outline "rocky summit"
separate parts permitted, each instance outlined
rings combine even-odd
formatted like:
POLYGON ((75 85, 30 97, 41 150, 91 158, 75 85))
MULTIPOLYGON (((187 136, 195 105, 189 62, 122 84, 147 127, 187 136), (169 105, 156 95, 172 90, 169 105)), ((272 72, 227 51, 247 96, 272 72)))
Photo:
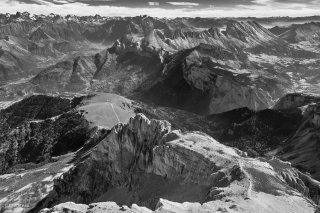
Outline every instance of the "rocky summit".
MULTIPOLYGON (((32 212, 36 212, 44 207, 72 200, 79 203, 103 202, 99 204, 92 204, 88 206, 65 204, 67 209, 79 208, 79 212, 85 212, 89 209, 94 208, 103 210, 114 208, 115 212, 125 207, 118 207, 111 203, 102 203, 111 199, 120 205, 130 206, 134 203, 156 211, 164 211, 172 205, 179 211, 188 210, 203 212, 227 209, 239 212, 252 211, 259 209, 265 212, 280 212, 284 209, 293 211, 308 212, 317 206, 309 202, 314 198, 318 203, 319 182, 315 181, 291 167, 290 163, 286 163, 276 158, 255 159, 249 158, 245 152, 225 146, 202 132, 188 132, 172 131, 169 123, 165 121, 149 120, 142 113, 129 120, 128 124, 116 125, 107 136, 92 149, 79 156, 81 162, 75 164, 74 168, 55 181, 53 192, 46 197, 32 212), (272 208, 264 206, 264 202, 271 202, 275 204, 272 208), (295 199, 295 205, 291 203, 291 199, 295 199), (172 201, 159 200, 161 198, 172 201), (307 196, 303 200, 302 195, 307 196)), ((60 208, 59 205, 52 208, 53 211, 60 208)), ((42 210, 42 212, 49 212, 52 210, 42 210)))
POLYGON ((319 161, 320 93, 320 28, 318 16, 298 18, 282 17, 260 18, 158 18, 147 16, 125 17, 38 15, 26 13, 0 14, 0 213, 89 213, 112 212, 160 213, 211 212, 315 213, 320 211, 320 166, 319 161))

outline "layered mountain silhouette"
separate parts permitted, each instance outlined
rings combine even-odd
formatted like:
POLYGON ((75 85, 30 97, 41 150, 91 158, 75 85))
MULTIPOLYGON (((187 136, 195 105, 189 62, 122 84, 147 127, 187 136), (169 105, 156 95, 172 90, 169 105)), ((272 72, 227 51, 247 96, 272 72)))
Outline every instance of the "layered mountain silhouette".
POLYGON ((319 212, 320 181, 318 157, 319 129, 320 56, 319 17, 287 18, 180 18, 170 19, 145 16, 129 17, 73 16, 47 15, 31 15, 27 13, 0 14, 0 212, 93 212, 296 212, 319 212))
POLYGON ((277 26, 271 29, 271 30, 274 34, 278 35, 285 40, 292 43, 296 43, 304 41, 308 41, 313 43, 319 41, 319 23, 317 22, 310 22, 312 23, 298 24, 300 25, 296 24, 290 26, 282 27, 282 28, 277 26))

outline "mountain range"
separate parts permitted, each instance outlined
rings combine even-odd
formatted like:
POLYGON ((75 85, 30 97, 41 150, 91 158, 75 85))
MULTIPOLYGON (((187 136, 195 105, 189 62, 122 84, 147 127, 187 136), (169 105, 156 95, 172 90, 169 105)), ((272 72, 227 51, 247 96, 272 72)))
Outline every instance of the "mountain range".
POLYGON ((84 212, 300 212, 318 212, 320 189, 319 139, 320 117, 320 56, 320 17, 286 18, 181 18, 169 19, 146 16, 128 17, 75 16, 43 15, 32 15, 26 13, 0 14, 0 212, 84 212))

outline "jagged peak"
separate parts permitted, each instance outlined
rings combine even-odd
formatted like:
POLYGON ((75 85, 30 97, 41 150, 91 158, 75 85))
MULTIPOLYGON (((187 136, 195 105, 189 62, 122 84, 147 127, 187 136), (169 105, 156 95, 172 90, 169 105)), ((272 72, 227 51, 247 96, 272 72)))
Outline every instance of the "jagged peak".
MULTIPOLYGON (((301 194, 295 194, 297 204, 295 208, 305 209, 308 204, 310 209, 314 209, 316 205, 312 203, 307 203, 307 198, 300 196, 303 192, 308 197, 309 191, 316 192, 310 196, 315 200, 319 193, 319 183, 300 173, 289 164, 276 158, 268 159, 249 159, 245 153, 233 148, 225 146, 207 135, 199 132, 185 132, 173 131, 165 134, 162 144, 157 131, 148 130, 152 136, 144 135, 144 130, 154 125, 168 127, 169 124, 163 121, 150 120, 142 114, 138 114, 126 124, 116 125, 117 132, 111 131, 92 151, 89 156, 60 178, 56 180, 53 192, 31 212, 39 212, 41 208, 61 203, 68 199, 81 203, 90 203, 103 195, 106 200, 115 192, 138 195, 136 200, 132 201, 129 196, 122 196, 121 204, 130 205, 134 202, 145 203, 146 207, 154 209, 168 209, 174 205, 177 210, 187 203, 182 204, 166 201, 167 198, 175 198, 188 191, 188 196, 178 202, 193 202, 192 209, 196 211, 201 211, 203 206, 199 203, 207 203, 208 210, 215 211, 215 207, 227 205, 228 200, 238 199, 245 200, 250 203, 237 203, 243 211, 250 211, 251 206, 255 208, 261 204, 261 199, 256 199, 256 195, 268 197, 267 203, 274 202, 268 199, 280 199, 279 206, 292 206, 292 201, 289 196, 294 196, 292 192, 298 193, 296 188, 301 194), (269 180, 262 187, 260 182, 255 181, 256 175, 263 180, 269 180), (147 191, 149 196, 139 196, 147 191), (165 191, 158 190, 158 183, 165 191), (192 192, 199 189, 196 194, 192 192)), ((69 205, 76 208, 75 203, 65 203, 51 209, 46 209, 41 212, 49 212, 53 210, 60 212, 59 208, 65 206, 67 210, 69 205)), ((115 205, 115 208, 120 209, 115 203, 100 203, 91 205, 115 205)), ((85 212, 89 208, 85 205, 78 205, 85 212)), ((113 197, 109 200, 118 201, 113 197)))
POLYGON ((284 28, 276 29, 272 29, 275 30, 284 31, 278 36, 280 37, 287 41, 291 43, 297 43, 303 41, 315 42, 320 40, 320 23, 316 22, 307 22, 309 23, 299 24, 294 24, 290 26, 284 28))
POLYGON ((47 35, 40 26, 30 34, 29 39, 29 40, 36 41, 45 40, 50 38, 51 37, 47 35))
POLYGON ((234 33, 245 35, 247 36, 251 34, 248 33, 252 33, 256 34, 261 33, 261 29, 264 33, 266 29, 256 22, 254 21, 236 21, 232 20, 234 21, 229 21, 227 24, 226 33, 235 36, 237 35, 234 33), (259 29, 259 33, 258 31, 259 29))
MULTIPOLYGON (((122 124, 122 123, 115 126, 111 131, 117 134, 121 134, 122 130, 129 130, 134 132, 140 139, 145 138, 140 142, 144 142, 144 140, 153 136, 155 137, 159 140, 160 139, 166 134, 171 131, 171 125, 168 121, 162 120, 148 119, 144 114, 140 113, 135 116, 130 118, 127 124, 122 124)), ((156 139, 151 140, 155 142, 156 139)))

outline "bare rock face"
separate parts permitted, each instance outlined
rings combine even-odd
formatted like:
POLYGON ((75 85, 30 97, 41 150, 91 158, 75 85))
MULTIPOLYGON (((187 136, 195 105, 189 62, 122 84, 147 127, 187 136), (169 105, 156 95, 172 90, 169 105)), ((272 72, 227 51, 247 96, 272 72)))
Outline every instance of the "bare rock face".
MULTIPOLYGON (((104 19, 97 17, 67 17, 53 16, 51 17, 35 17, 35 22, 29 18, 23 19, 27 24, 11 24, 1 27, 2 33, 13 37, 20 33, 24 38, 5 40, 1 41, 4 47, 4 54, 0 58, 0 66, 6 71, 0 74, 0 80, 15 79, 33 73, 38 74, 25 84, 20 84, 0 90, 4 97, 14 97, 35 92, 55 94, 93 91, 115 93, 146 102, 168 107, 173 107, 204 115, 223 112, 242 107, 247 107, 254 110, 260 110, 273 106, 277 100, 289 91, 294 91, 301 74, 291 78, 288 73, 288 63, 294 70, 296 61, 313 64, 308 66, 316 75, 318 64, 314 61, 306 61, 311 58, 318 59, 318 53, 294 47, 284 40, 273 34, 258 23, 253 21, 247 21, 213 20, 211 24, 204 20, 188 20, 182 19, 170 20, 154 18, 146 16, 108 19, 104 19), (31 69, 27 72, 25 63, 30 61, 37 70, 31 69), (98 47, 90 42, 98 42, 104 45, 98 47), (216 27, 226 27, 225 31, 216 27), (198 21, 202 27, 195 26, 198 21), (48 57, 46 62, 42 56, 48 57), (274 79, 274 75, 280 76, 274 79), (68 57, 63 56, 64 52, 68 57)), ((318 81, 318 77, 307 73, 303 70, 297 72, 314 77, 306 77, 308 84, 318 81)), ((301 90, 309 90, 303 86, 301 90)))
POLYGON ((68 202, 66 203, 60 204, 52 208, 48 209, 44 209, 39 212, 42 213, 66 212, 87 213, 101 213, 105 212, 116 213, 120 212, 137 213, 151 213, 152 211, 144 207, 141 207, 134 204, 129 208, 128 206, 119 206, 114 202, 95 203, 93 204, 88 205, 82 204, 76 204, 72 202, 68 202))
POLYGON ((283 96, 288 89, 287 79, 275 79, 271 77, 268 68, 264 74, 255 72, 261 68, 249 55, 261 53, 280 56, 285 55, 289 52, 297 52, 297 50, 290 50, 288 43, 274 35, 256 22, 239 22, 233 21, 227 24, 227 29, 223 32, 216 28, 196 32, 185 29, 168 30, 154 29, 135 35, 129 34, 116 41, 109 51, 114 54, 99 72, 100 76, 106 76, 104 84, 97 83, 94 89, 120 93, 159 105, 173 107, 206 115, 232 110, 241 107, 248 107, 255 110, 265 109, 275 104, 275 100, 283 96), (125 79, 125 85, 120 84, 117 78, 125 79), (131 73, 131 77, 122 74, 124 70, 131 73), (116 57, 117 63, 113 61, 112 57, 116 57), (112 73, 116 66, 117 72, 112 73))
POLYGON ((255 21, 242 20, 189 18, 163 19, 145 16, 122 18, 83 17, 51 15, 30 17, 29 13, 18 13, 14 15, 0 15, 0 90, 1 108, 6 108, 0 112, 0 212, 25 212, 32 208, 31 212, 247 212, 316 212, 320 193, 318 156, 320 119, 319 97, 295 93, 287 95, 276 103, 277 99, 290 92, 319 93, 319 24, 313 23, 272 29, 275 35, 255 21), (93 92, 109 92, 124 95, 136 101, 115 95, 101 93, 73 99, 42 96, 33 96, 15 104, 10 104, 32 93, 54 94, 72 97, 76 94, 93 92), (286 162, 263 155, 268 153, 273 157, 275 152, 286 162), (241 150, 223 145, 209 136, 241 150))
POLYGON ((9 173, 0 175, 0 208, 2 212, 26 212, 33 207, 52 191, 54 183, 53 180, 61 175, 72 167, 72 163, 70 162, 74 157, 73 153, 53 158, 53 160, 49 162, 37 164, 30 163, 26 164, 21 164, 12 169, 9 173))
POLYGON ((162 71, 161 79, 152 85, 150 89, 145 91, 142 96, 145 101, 152 101, 159 105, 163 105, 191 111, 199 114, 210 115, 232 110, 241 107, 247 107, 254 110, 259 110, 267 108, 274 104, 273 98, 275 98, 283 93, 283 89, 277 81, 261 76, 258 77, 254 80, 249 72, 242 73, 238 70, 254 68, 242 50, 237 51, 233 51, 217 46, 205 44, 201 44, 194 48, 180 51, 167 58, 166 62, 162 71))
POLYGON ((112 128, 115 124, 128 121, 130 117, 135 115, 133 104, 130 100, 124 98, 113 94, 94 94, 90 96, 79 97, 71 99, 41 95, 32 96, 14 104, 5 109, 0 112, 0 173, 8 172, 8 168, 15 172, 15 167, 21 165, 28 163, 42 163, 50 160, 54 157, 77 151, 88 141, 99 140, 95 138, 103 137, 106 132, 112 128))
POLYGON ((6 212, 26 212, 32 208, 52 190, 53 184, 53 180, 72 167, 72 160, 77 156, 73 153, 81 149, 77 155, 83 154, 103 139, 114 125, 121 122, 126 123, 130 117, 135 115, 133 104, 130 100, 124 98, 113 94, 93 94, 89 96, 77 97, 72 99, 39 95, 32 96, 16 103, 0 111, 0 201, 1 211, 6 212))
POLYGON ((31 82, 39 92, 46 93, 54 93, 61 92, 65 91, 78 92, 84 91, 89 88, 91 79, 93 78, 93 75, 96 70, 96 67, 94 63, 93 57, 89 56, 85 56, 81 57, 79 56, 72 60, 63 61, 49 67, 41 71, 41 72, 31 79, 31 82))
POLYGON ((230 21, 232 22, 227 23, 226 34, 243 42, 248 47, 264 46, 264 47, 268 46, 272 46, 276 44, 281 45, 285 45, 285 43, 283 42, 269 31, 256 22, 252 21, 244 22, 234 22, 230 21))
MULTIPOLYGON (((0 201, 1 211, 8 212, 12 211, 21 212, 26 212, 33 207, 50 192, 52 191, 54 179, 58 177, 71 168, 75 157, 80 156, 88 151, 106 137, 112 127, 120 122, 127 123, 131 117, 137 113, 138 104, 123 97, 113 94, 91 94, 93 95, 71 99, 47 96, 41 95, 33 96, 11 105, 0 112, 1 129, 0 134, 0 165, 1 170, 0 179, 0 201), (79 152, 76 154, 73 153, 80 148, 79 152)), ((167 109, 148 107, 144 105, 142 111, 157 114, 157 118, 161 118, 170 119, 173 123, 174 128, 202 130, 205 123, 198 115, 192 115, 187 112, 167 109)))
POLYGON ((124 195, 125 191, 121 192, 116 189, 117 186, 122 186, 132 188, 137 175, 136 170, 145 170, 147 166, 151 161, 152 157, 152 147, 159 143, 164 134, 168 133, 170 130, 170 123, 153 120, 149 121, 146 117, 139 116, 134 119, 131 119, 127 125, 118 125, 114 127, 105 139, 95 147, 87 161, 83 164, 84 168, 74 170, 74 175, 79 175, 79 182, 72 183, 67 179, 58 180, 56 190, 66 195, 62 200, 72 200, 79 202, 88 203, 99 197, 103 197, 114 196, 113 193, 105 193, 109 190, 115 190, 115 193, 119 193, 118 198, 119 200, 123 194, 125 203, 132 199, 133 194, 124 195), (103 157, 103 162, 99 162, 99 160, 108 150, 112 150, 105 159, 103 157), (89 174, 84 178, 80 178, 80 176, 84 176, 84 174, 89 174), (95 179, 99 180, 99 184, 95 184, 95 179), (109 144, 111 146, 104 146, 105 143, 109 144), (93 176, 90 175, 91 173, 96 174, 93 176))
POLYGON ((296 167, 303 171, 309 172, 312 176, 318 180, 320 179, 318 159, 319 135, 318 131, 319 127, 319 103, 314 103, 316 104, 311 104, 304 107, 304 116, 303 120, 300 125, 297 129, 295 133, 287 140, 285 142, 283 146, 279 151, 283 159, 288 160, 296 167))
POLYGON ((105 52, 98 54, 96 59, 97 67, 91 86, 91 90, 115 93, 127 96, 131 96, 143 85, 147 85, 154 82, 159 75, 162 68, 162 62, 167 52, 159 49, 155 49, 145 44, 141 41, 135 39, 135 37, 126 36, 118 40, 105 52))
POLYGON ((69 153, 80 148, 88 137, 88 135, 93 136, 95 131, 89 127, 88 122, 84 119, 82 115, 72 110, 75 106, 74 101, 64 98, 52 97, 41 95, 32 96, 14 104, 0 111, 0 201, 1 211, 6 212, 25 212, 32 208, 52 190, 53 184, 53 179, 59 176, 70 168, 71 164, 70 162, 74 155, 69 153))
POLYGON ((216 28, 196 32, 186 29, 167 28, 168 23, 164 24, 155 24, 156 20, 144 18, 141 21, 146 29, 125 34, 112 45, 106 52, 100 53, 95 56, 95 63, 97 67, 90 89, 96 91, 112 92, 154 103, 159 105, 173 107, 206 115, 231 110, 239 107, 248 107, 255 110, 265 109, 273 105, 275 99, 283 95, 285 90, 281 82, 271 78, 267 75, 256 75, 254 69, 262 69, 249 61, 248 52, 256 52, 270 50, 270 54, 283 53, 274 49, 283 45, 287 51, 287 43, 277 37, 257 23, 253 22, 229 22, 225 34, 216 28))
POLYGON ((37 42, 38 41, 49 39, 49 36, 39 27, 30 34, 29 39, 30 40, 37 42))
POLYGON ((284 32, 279 35, 282 38, 286 40, 291 43, 297 43, 305 41, 313 43, 318 43, 320 40, 320 27, 319 23, 315 22, 309 22, 311 23, 300 24, 296 24, 289 26, 284 29, 284 32))
MULTIPOLYGON (((31 63, 29 62, 33 60, 28 61, 23 58, 17 56, 11 52, 6 47, 5 45, 3 48, 1 42, 0 45, 1 48, 0 53, 0 82, 4 82, 8 80, 15 79, 28 76, 26 75, 32 73, 30 72, 24 72, 24 69, 29 67, 31 63)), ((30 58, 32 57, 29 53, 28 55, 30 58)))
MULTIPOLYGON (((54 191, 41 202, 32 212, 36 212, 43 208, 69 201, 88 204, 98 202, 113 201, 120 205, 127 205, 120 207, 112 203, 101 203, 88 206, 65 203, 42 212, 62 212, 64 207, 68 209, 78 208, 79 212, 86 211, 98 212, 103 208, 118 212, 122 209, 126 212, 127 206, 134 203, 140 206, 145 206, 157 212, 181 212, 196 211, 200 212, 217 211, 254 212, 258 211, 269 212, 308 212, 315 211, 317 205, 309 200, 310 196, 317 204, 319 183, 293 169, 289 164, 274 158, 270 159, 249 159, 246 154, 236 149, 224 146, 207 135, 199 132, 188 132, 172 131, 169 123, 165 121, 150 120, 140 113, 126 124, 117 125, 111 131, 101 142, 90 151, 79 157, 75 167, 55 181, 54 191)), ((132 205, 133 212, 137 210, 138 206, 132 205)))
POLYGON ((318 102, 320 101, 320 97, 310 95, 299 93, 295 93, 291 94, 288 94, 284 97, 280 99, 279 100, 275 105, 273 108, 277 110, 288 109, 293 109, 299 107, 305 106, 309 104, 318 102))

